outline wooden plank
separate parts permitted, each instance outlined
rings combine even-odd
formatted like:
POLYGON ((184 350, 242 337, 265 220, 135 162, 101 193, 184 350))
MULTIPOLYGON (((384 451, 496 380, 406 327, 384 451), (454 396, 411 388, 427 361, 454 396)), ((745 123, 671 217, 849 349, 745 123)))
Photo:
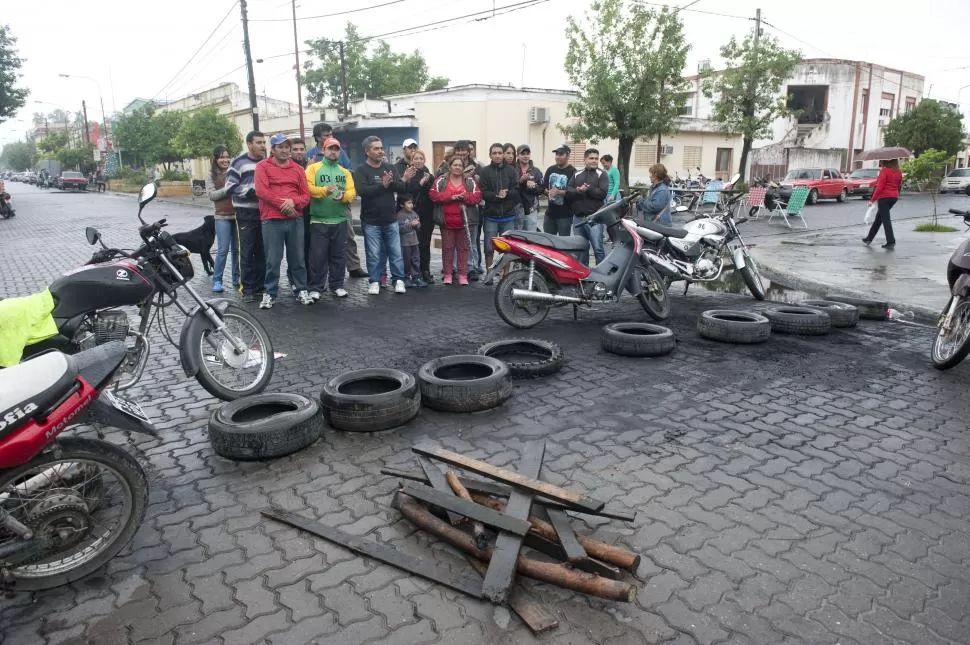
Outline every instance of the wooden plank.
POLYGON ((452 493, 451 494, 440 492, 433 488, 413 483, 407 483, 402 487, 402 492, 407 495, 434 505, 446 510, 451 510, 463 516, 517 535, 525 535, 529 530, 531 526, 528 521, 509 516, 476 503, 459 498, 452 493))
POLYGON ((552 525, 567 557, 567 561, 574 564, 588 557, 586 551, 578 541, 574 532, 569 524, 569 519, 563 511, 559 509, 546 509, 550 522, 552 525))
MULTIPOLYGON (((434 489, 444 493, 450 493, 451 489, 446 480, 445 474, 429 459, 425 457, 419 456, 418 460, 426 479, 434 489)), ((453 524, 457 524, 461 520, 461 516, 450 511, 446 511, 449 522, 453 524)))
MULTIPOLYGON (((520 586, 515 586, 507 593, 507 602, 509 606, 523 621, 532 632, 537 635, 556 628, 559 624, 559 620, 520 586)), ((487 574, 487 565, 468 555, 467 559, 472 566, 483 578, 487 574)))
POLYGON ((435 582, 475 598, 482 598, 481 583, 476 580, 456 575, 439 567, 435 563, 416 557, 408 555, 390 547, 355 536, 294 513, 280 509, 269 507, 260 511, 263 516, 288 524, 335 543, 357 553, 380 561, 415 575, 435 582))
POLYGON ((468 457, 431 444, 422 444, 411 448, 415 453, 434 458, 464 469, 528 491, 534 495, 543 496, 576 508, 595 512, 599 511, 605 506, 604 502, 570 490, 503 468, 494 466, 486 462, 468 457))
MULTIPOLYGON (((501 530, 496 539, 493 555, 482 585, 483 595, 494 602, 501 602, 506 599, 517 567, 517 559, 523 543, 523 538, 501 530)), ((523 453, 519 466, 522 475, 531 478, 537 477, 541 470, 545 447, 545 441, 529 442, 524 446, 523 453)), ((511 517, 527 521, 530 515, 533 499, 529 492, 513 489, 510 494, 505 513, 511 517)))

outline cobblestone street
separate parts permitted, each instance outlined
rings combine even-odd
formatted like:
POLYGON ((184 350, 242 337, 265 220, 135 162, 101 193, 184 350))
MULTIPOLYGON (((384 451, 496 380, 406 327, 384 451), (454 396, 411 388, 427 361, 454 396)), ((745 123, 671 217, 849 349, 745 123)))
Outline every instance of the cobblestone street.
MULTIPOLYGON (((398 430, 370 435, 331 431, 304 452, 266 463, 235 463, 212 453, 205 426, 218 402, 181 371, 177 353, 162 341, 154 343, 148 371, 133 395, 157 422, 162 440, 108 434, 135 454, 150 473, 151 506, 133 542, 100 573, 61 589, 0 599, 0 644, 155 644, 449 644, 524 643, 630 645, 645 643, 830 644, 852 645, 970 643, 970 442, 968 438, 970 363, 938 373, 927 360, 933 329, 871 320, 821 337, 774 337, 760 346, 723 345, 699 338, 695 319, 704 309, 753 307, 750 297, 674 287, 671 327, 680 341, 672 354, 658 359, 624 359, 601 351, 598 334, 606 322, 647 319, 633 298, 592 313, 559 309, 537 328, 518 334, 495 314, 491 290, 478 284, 366 296, 366 281, 350 280, 345 301, 328 296, 311 308, 284 297, 271 311, 258 311, 282 357, 268 389, 317 397, 324 382, 344 370, 383 366, 412 371, 436 356, 473 352, 485 341, 522 335, 561 343, 569 362, 559 375, 516 383, 513 398, 499 409, 464 416, 423 409, 418 418, 398 430), (574 524, 603 541, 618 543, 643 555, 637 600, 631 604, 611 603, 528 580, 522 583, 561 620, 557 630, 535 639, 517 617, 259 516, 260 508, 276 505, 467 574, 471 569, 454 550, 418 531, 389 506, 398 480, 378 473, 383 466, 411 466, 411 446, 425 439, 500 466, 516 467, 524 440, 539 437, 548 442, 542 477, 638 513, 635 524, 576 515, 574 524)), ((82 229, 97 225, 110 245, 135 244, 135 201, 111 195, 47 193, 19 183, 12 188, 18 216, 0 223, 0 298, 32 293, 91 256, 82 229)), ((168 218, 172 232, 197 227, 203 210, 170 203, 152 203, 144 210, 146 219, 168 218)), ((193 283, 210 296, 204 274, 193 283)))

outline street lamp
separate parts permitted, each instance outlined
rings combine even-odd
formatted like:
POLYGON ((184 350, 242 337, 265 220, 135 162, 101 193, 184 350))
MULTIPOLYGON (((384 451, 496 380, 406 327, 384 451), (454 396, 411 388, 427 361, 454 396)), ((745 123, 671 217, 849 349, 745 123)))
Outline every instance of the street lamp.
MULTIPOLYGON (((107 124, 106 112, 104 108, 103 97, 99 82, 93 77, 60 73, 59 76, 67 79, 74 78, 78 78, 88 80, 92 82, 96 85, 99 95, 99 99, 102 112, 102 123, 106 145, 110 142, 109 132, 107 124)), ((85 138, 87 138, 87 133, 85 133, 85 138)))

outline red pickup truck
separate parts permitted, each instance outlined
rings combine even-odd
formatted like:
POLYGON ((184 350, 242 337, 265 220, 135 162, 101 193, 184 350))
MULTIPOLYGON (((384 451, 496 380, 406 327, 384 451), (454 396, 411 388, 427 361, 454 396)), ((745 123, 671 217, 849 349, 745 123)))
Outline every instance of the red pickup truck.
POLYGON ((820 199, 835 199, 840 202, 845 202, 848 198, 850 191, 854 187, 854 182, 850 181, 837 170, 830 168, 815 168, 813 169, 800 169, 790 170, 780 184, 780 192, 783 199, 788 200, 795 186, 805 186, 809 188, 806 204, 815 204, 820 199))
POLYGON ((88 184, 88 180, 80 172, 68 171, 64 171, 58 179, 57 186, 60 190, 77 190, 86 191, 88 184))

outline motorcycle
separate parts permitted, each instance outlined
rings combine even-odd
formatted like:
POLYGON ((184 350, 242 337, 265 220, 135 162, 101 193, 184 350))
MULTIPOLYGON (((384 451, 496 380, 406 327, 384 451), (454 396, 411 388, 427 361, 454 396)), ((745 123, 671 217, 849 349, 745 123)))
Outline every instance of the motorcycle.
POLYGON ((86 422, 157 436, 153 426, 137 404, 113 394, 106 389, 116 371, 122 366, 127 352, 124 342, 116 341, 70 356, 60 352, 49 352, 0 371, 0 590, 38 591, 70 583, 99 569, 129 543, 143 519, 148 502, 148 479, 138 461, 118 446, 103 440, 77 437, 58 437, 63 431, 86 422))
POLYGON ((0 178, 0 218, 7 219, 14 217, 16 213, 15 212, 11 205, 11 195, 6 192, 4 180, 0 178))
POLYGON ((504 322, 519 329, 531 328, 544 320, 552 306, 574 305, 574 317, 580 305, 590 308, 596 303, 617 303, 624 290, 636 297, 645 311, 655 320, 665 320, 670 314, 670 302, 663 279, 654 267, 641 259, 642 231, 635 222, 621 216, 640 193, 634 193, 600 209, 585 219, 588 224, 605 223, 610 239, 614 242, 612 251, 592 270, 578 259, 589 248, 589 241, 584 236, 557 236, 539 232, 512 230, 492 239, 497 255, 486 277, 486 282, 495 275, 511 268, 498 283, 494 293, 495 308, 504 322), (571 295, 562 294, 563 290, 571 290, 571 295))
MULTIPOLYGON (((947 280, 952 296, 941 313, 938 333, 931 348, 931 359, 934 367, 940 370, 950 369, 964 360, 970 351, 970 237, 952 253, 947 266, 947 280)), ((949 209, 949 213, 962 217, 966 226, 970 230, 970 210, 949 209)))
MULTIPOLYGON (((748 218, 735 219, 731 207, 741 199, 739 195, 728 201, 726 211, 699 215, 681 228, 664 226, 650 223, 643 224, 641 233, 646 242, 641 253, 645 262, 649 263, 659 271, 667 282, 685 281, 685 292, 692 282, 708 282, 717 280, 723 271, 726 257, 730 255, 735 269, 741 276, 755 300, 765 300, 766 293, 761 276, 738 229, 748 218)), ((730 183, 738 181, 735 176, 730 183)))
MULTIPOLYGON (((764 176, 754 182, 753 186, 766 188, 766 193, 763 207, 769 211, 773 211, 779 205, 784 207, 784 203, 781 199, 780 188, 779 184, 767 176, 764 176)), ((749 217, 756 217, 760 209, 758 206, 754 206, 749 209, 749 217)))
POLYGON ((49 285, 55 304, 52 312, 59 334, 24 349, 30 355, 52 348, 71 354, 115 340, 132 340, 123 369, 126 377, 113 385, 116 392, 135 386, 143 374, 151 349, 148 333, 153 322, 158 321, 158 330, 166 341, 179 350, 181 364, 186 376, 193 377, 212 395, 223 400, 231 400, 262 392, 271 378, 274 366, 274 354, 268 333, 252 314, 227 299, 204 300, 188 282, 194 274, 190 253, 163 230, 165 219, 149 224, 141 217, 142 209, 158 195, 155 183, 148 183, 139 194, 139 235, 144 243, 135 251, 107 248, 98 229, 88 227, 85 232, 89 244, 102 246, 83 267, 68 272, 49 285), (172 304, 185 315, 178 342, 173 340, 165 320, 172 304), (137 306, 140 320, 134 330, 127 314, 119 308, 124 306, 137 306), (178 289, 184 289, 196 304, 191 309, 179 300, 178 289))

